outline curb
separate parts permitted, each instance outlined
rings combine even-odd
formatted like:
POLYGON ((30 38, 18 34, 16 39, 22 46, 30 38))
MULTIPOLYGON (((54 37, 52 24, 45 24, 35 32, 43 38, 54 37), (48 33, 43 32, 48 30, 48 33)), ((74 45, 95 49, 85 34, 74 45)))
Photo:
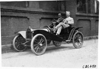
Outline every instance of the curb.
POLYGON ((89 37, 84 37, 84 40, 96 39, 98 39, 98 36, 87 36, 89 37))
MULTIPOLYGON (((2 54, 6 53, 15 52, 12 47, 12 44, 5 44, 7 45, 2 45, 2 49, 1 50, 2 54)), ((94 39, 98 39, 98 36, 90 36, 88 37, 84 37, 84 40, 89 40, 94 39)))
POLYGON ((2 45, 2 49, 1 50, 2 54, 5 53, 14 52, 14 50, 12 48, 12 44, 5 44, 7 45, 2 45))

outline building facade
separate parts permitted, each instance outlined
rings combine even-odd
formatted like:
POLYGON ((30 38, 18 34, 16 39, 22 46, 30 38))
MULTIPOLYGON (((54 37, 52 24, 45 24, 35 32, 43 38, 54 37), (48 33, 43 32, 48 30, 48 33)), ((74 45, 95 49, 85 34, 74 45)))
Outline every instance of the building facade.
POLYGON ((76 27, 80 26, 84 28, 80 30, 83 32, 83 33, 85 37, 92 36, 97 36, 98 34, 98 26, 99 18, 98 20, 99 16, 99 2, 96 0, 60 0, 60 1, 55 0, 53 1, 21 1, 17 2, 19 1, 9 2, 0 2, 1 10, 1 37, 2 45, 5 44, 11 44, 12 41, 14 37, 18 31, 25 30, 30 26, 37 29, 41 28, 46 25, 50 25, 52 23, 52 19, 57 18, 57 14, 60 12, 64 14, 62 15, 65 16, 65 11, 70 11, 71 13, 71 17, 73 17, 75 21, 74 27, 75 25, 76 27))

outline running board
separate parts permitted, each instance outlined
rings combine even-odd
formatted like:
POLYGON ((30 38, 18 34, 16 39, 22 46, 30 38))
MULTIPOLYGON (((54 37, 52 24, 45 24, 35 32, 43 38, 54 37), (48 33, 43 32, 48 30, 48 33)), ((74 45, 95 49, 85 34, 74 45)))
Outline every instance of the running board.
POLYGON ((64 42, 68 43, 72 40, 67 40, 64 42))

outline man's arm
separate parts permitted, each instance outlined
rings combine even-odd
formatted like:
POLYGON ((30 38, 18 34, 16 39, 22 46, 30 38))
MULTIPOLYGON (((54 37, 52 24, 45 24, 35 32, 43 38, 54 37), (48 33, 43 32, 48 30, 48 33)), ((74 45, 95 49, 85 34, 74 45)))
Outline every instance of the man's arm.
POLYGON ((64 21, 63 20, 62 16, 61 18, 58 18, 56 22, 60 23, 60 22, 64 21))
POLYGON ((68 24, 74 24, 74 19, 72 18, 68 20, 68 24))

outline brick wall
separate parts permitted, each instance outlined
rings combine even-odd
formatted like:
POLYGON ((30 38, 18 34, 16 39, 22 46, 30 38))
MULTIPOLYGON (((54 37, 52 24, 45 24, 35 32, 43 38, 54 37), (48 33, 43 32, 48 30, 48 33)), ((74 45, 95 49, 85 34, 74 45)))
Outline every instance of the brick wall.
MULTIPOLYGON (((75 26, 81 26, 84 28, 82 29, 81 30, 85 36, 91 36, 98 35, 98 15, 90 14, 89 15, 85 14, 86 15, 82 14, 78 14, 77 11, 77 7, 76 0, 64 0, 66 1, 59 2, 55 1, 55 2, 51 1, 53 2, 37 2, 39 1, 32 2, 34 1, 26 2, 15 2, 17 3, 9 2, 11 3, 5 2, 7 3, 1 3, 1 31, 2 44, 9 44, 11 43, 13 38, 16 34, 15 33, 22 30, 26 30, 28 26, 32 26, 30 27, 38 29, 43 27, 43 26, 51 24, 51 22, 53 18, 57 18, 57 14, 60 12, 62 12, 65 16, 65 10, 70 11, 71 11, 71 16, 74 18, 75 22, 75 26), (56 3, 58 4, 58 6, 55 4, 56 3), (59 4, 61 5, 59 8, 59 4)), ((93 13, 93 10, 92 11, 93 13)))

